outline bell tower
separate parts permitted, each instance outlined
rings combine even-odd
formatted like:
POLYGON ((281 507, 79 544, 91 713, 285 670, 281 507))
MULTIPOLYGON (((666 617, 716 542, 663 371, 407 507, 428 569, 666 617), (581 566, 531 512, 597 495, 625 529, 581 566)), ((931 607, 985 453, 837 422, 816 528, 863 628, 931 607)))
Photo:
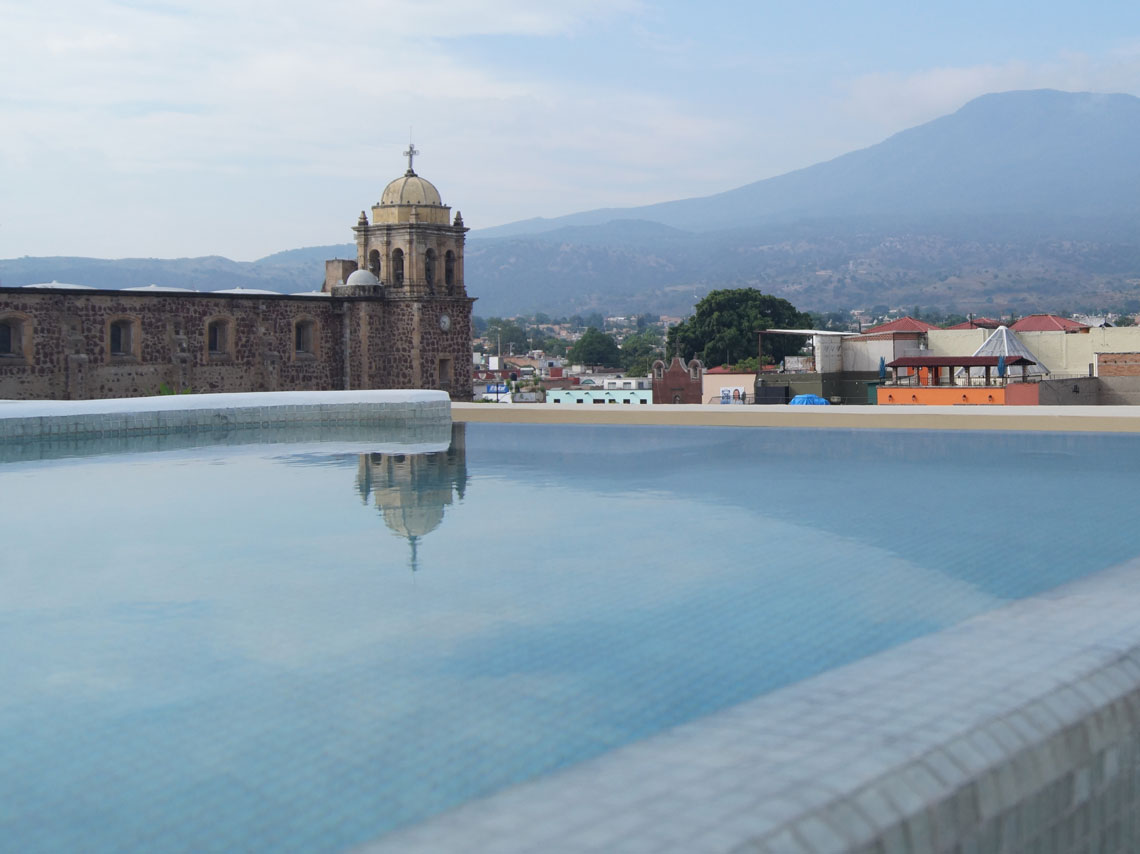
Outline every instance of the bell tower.
POLYGON ((357 261, 330 262, 326 269, 326 290, 332 295, 358 300, 371 297, 376 304, 356 302, 345 306, 345 342, 350 352, 358 352, 355 375, 366 388, 445 389, 455 401, 472 399, 471 316, 473 299, 467 296, 464 279, 464 246, 467 229, 458 211, 452 219, 450 207, 443 204, 437 188, 414 171, 415 146, 408 144, 406 172, 386 186, 379 201, 371 207, 371 219, 363 210, 354 228, 357 261), (350 267, 356 268, 346 279, 343 274, 350 267))
POLYGON ((363 211, 355 228, 358 268, 370 271, 384 288, 387 298, 427 298, 447 296, 466 296, 463 274, 463 254, 466 229, 458 212, 452 220, 449 206, 444 205, 435 186, 414 172, 414 157, 420 153, 411 143, 403 155, 409 160, 404 174, 387 185, 379 201, 371 208, 371 222, 363 211))

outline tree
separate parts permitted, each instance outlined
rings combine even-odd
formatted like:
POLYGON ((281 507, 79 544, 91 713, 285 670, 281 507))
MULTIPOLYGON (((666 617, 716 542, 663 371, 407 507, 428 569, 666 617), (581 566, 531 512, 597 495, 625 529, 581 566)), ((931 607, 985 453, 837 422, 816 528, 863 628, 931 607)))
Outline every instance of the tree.
POLYGON ((602 333, 597 328, 590 326, 582 336, 569 350, 567 356, 571 363, 585 365, 597 365, 611 367, 618 367, 621 363, 621 352, 612 336, 602 333))
MULTIPOLYGON (((756 354, 758 331, 773 328, 810 328, 811 318, 784 299, 764 294, 754 288, 710 291, 697 305, 695 315, 668 331, 668 351, 687 359, 698 357, 707 365, 729 364, 756 354)), ((785 356, 797 354, 804 344, 802 336, 769 335, 762 337, 763 351, 766 360, 781 361, 785 356)))
POLYGON ((664 357, 660 335, 651 331, 647 331, 626 337, 621 346, 621 367, 626 374, 632 376, 645 376, 649 374, 653 361, 664 357))
POLYGON ((487 320, 483 337, 487 339, 492 353, 498 354, 501 341, 502 353, 521 355, 525 354, 529 348, 529 336, 525 330, 513 320, 493 317, 487 320))

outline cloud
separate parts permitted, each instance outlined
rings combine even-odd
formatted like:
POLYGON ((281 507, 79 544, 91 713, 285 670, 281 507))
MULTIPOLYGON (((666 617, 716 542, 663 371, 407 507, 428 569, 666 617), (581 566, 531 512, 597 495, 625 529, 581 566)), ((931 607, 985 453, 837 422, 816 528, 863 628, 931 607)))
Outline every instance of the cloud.
POLYGON ((1003 63, 931 68, 908 73, 878 72, 861 75, 839 85, 843 113, 849 117, 879 126, 888 132, 904 129, 954 111, 970 100, 987 93, 1027 89, 1052 88, 1070 91, 1140 92, 1140 45, 1123 46, 1098 60, 1082 53, 1064 52, 1046 62, 1036 63, 1014 60, 1003 63))

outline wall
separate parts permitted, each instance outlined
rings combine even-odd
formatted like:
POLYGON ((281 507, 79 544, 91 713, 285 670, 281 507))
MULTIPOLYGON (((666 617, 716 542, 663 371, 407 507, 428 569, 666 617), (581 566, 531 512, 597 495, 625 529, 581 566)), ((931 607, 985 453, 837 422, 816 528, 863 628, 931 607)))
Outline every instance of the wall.
POLYGON ((298 297, 283 295, 172 293, 144 293, 124 291, 39 291, 21 288, 0 288, 0 316, 13 313, 25 318, 25 336, 31 335, 31 361, 0 359, 0 399, 83 399, 158 395, 165 388, 196 393, 363 388, 440 388, 439 357, 451 357, 452 381, 446 386, 456 399, 471 399, 470 300, 464 297, 426 300, 392 300, 381 297, 298 297), (109 353, 109 324, 120 317, 134 321, 133 354, 120 356, 109 353), (219 318, 229 323, 225 353, 208 352, 208 323, 219 318), (296 353, 294 333, 298 320, 314 323, 313 353, 296 353), (438 317, 446 311, 452 320, 449 330, 441 330, 438 317))
POLYGON ((1101 352, 1096 354, 1096 365, 1095 372, 1098 377, 1129 377, 1140 376, 1140 353, 1135 352, 1115 353, 1107 353, 1101 352))
POLYGON ((1096 405, 1102 403, 1101 396, 1102 381, 1091 377, 1074 377, 1063 379, 1045 380, 1037 384, 1039 388, 1039 404, 1044 405, 1096 405))
POLYGON ((1099 377, 1098 382, 1098 402, 1103 405, 1140 405, 1140 377, 1099 377))
POLYGON ((674 356, 667 368, 661 359, 654 363, 652 370, 652 402, 656 404, 698 404, 702 402, 702 376, 704 372, 703 366, 697 359, 687 363, 674 356))
POLYGON ((790 397, 799 394, 815 394, 834 402, 838 401, 846 405, 866 405, 868 401, 867 384, 878 380, 878 370, 859 372, 846 371, 832 374, 806 373, 802 374, 776 374, 766 373, 761 376, 761 381, 764 386, 788 386, 790 397))
POLYGON ((962 330, 945 330, 938 329, 928 331, 927 336, 928 348, 934 356, 950 356, 973 355, 991 335, 993 330, 980 329, 962 330))
MULTIPOLYGON (((880 386, 877 390, 878 405, 940 405, 944 406, 961 405, 1005 405, 1007 401, 1005 387, 975 387, 959 386, 937 387, 909 386, 880 386)), ((1020 405, 1025 405, 1024 395, 1019 398, 1020 405)))
MULTIPOLYGON (((1091 329, 1083 333, 1043 332, 1021 332, 1015 334, 1051 373, 1075 376, 1089 376, 1089 365, 1096 365, 1098 353, 1140 353, 1140 327, 1105 327, 1091 329)), ((968 355, 974 353, 991 334, 988 330, 933 330, 928 333, 929 346, 933 355, 968 355)))
POLYGON ((709 403, 719 403, 721 398, 721 389, 743 388, 750 401, 753 397, 756 380, 756 373, 705 373, 702 378, 702 402, 709 403))
POLYGON ((565 389, 547 389, 545 401, 548 403, 577 405, 580 401, 583 405, 590 404, 621 404, 638 405, 651 403, 653 392, 649 389, 606 389, 586 388, 580 387, 565 389))

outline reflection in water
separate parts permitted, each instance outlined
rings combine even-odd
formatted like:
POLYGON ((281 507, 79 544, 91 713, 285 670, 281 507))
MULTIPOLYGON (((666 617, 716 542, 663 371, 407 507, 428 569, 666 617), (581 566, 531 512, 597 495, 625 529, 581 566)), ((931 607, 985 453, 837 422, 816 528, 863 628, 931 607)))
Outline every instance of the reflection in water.
POLYGON ((453 424, 451 428, 451 442, 447 451, 421 454, 398 454, 372 453, 359 455, 356 488, 364 504, 372 497, 386 524, 394 533, 407 539, 411 548, 410 565, 413 572, 417 570, 417 545, 419 539, 437 528, 444 516, 444 508, 452 503, 454 494, 463 500, 467 480, 465 424, 453 424))

